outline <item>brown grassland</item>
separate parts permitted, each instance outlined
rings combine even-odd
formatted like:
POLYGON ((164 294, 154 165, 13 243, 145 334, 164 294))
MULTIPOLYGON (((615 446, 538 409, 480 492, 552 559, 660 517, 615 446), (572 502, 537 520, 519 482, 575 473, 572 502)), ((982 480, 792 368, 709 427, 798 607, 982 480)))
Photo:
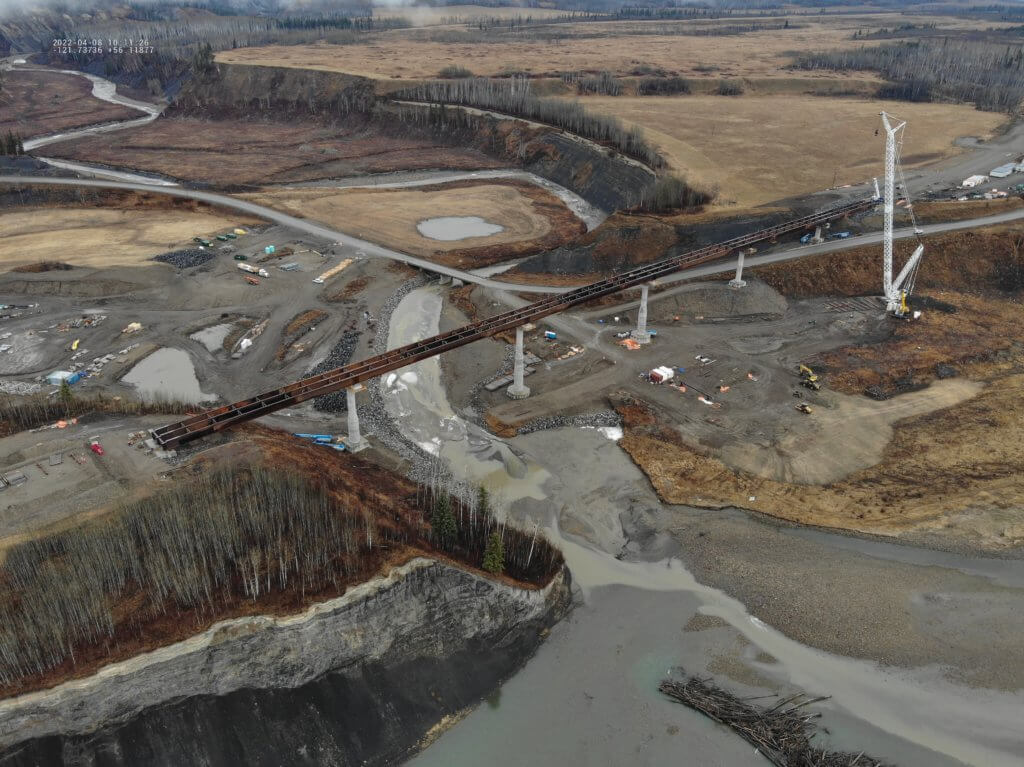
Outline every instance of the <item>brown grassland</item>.
MULTIPOLYGON (((468 30, 466 42, 439 42, 431 40, 428 30, 397 30, 379 35, 370 43, 339 46, 324 44, 252 47, 219 52, 215 58, 221 62, 338 71, 383 80, 433 78, 444 66, 459 65, 480 76, 501 75, 511 71, 528 73, 533 77, 558 76, 560 72, 605 70, 617 75, 629 75, 641 64, 692 77, 788 78, 792 51, 852 48, 865 44, 851 36, 858 30, 871 31, 907 23, 938 23, 949 29, 978 27, 980 22, 934 17, 917 17, 898 14, 874 14, 862 16, 847 15, 822 18, 792 16, 789 29, 765 29, 740 35, 704 36, 685 34, 636 34, 641 31, 708 26, 707 22, 626 21, 561 24, 544 27, 570 39, 532 40, 529 28, 514 40, 498 39, 479 41, 468 30)), ((713 24, 757 23, 782 24, 782 18, 756 20, 721 20, 713 24)), ((822 78, 837 79, 837 74, 821 74, 822 78)), ((862 73, 852 79, 866 79, 862 73)), ((987 22, 981 26, 1001 26, 987 22)))
POLYGON ((582 233, 586 228, 556 197, 528 182, 510 181, 469 182, 402 189, 358 189, 269 191, 247 196, 253 201, 345 229, 352 234, 386 246, 452 266, 477 267, 525 254, 555 247, 582 233), (450 241, 435 240, 418 233, 417 224, 424 219, 444 216, 477 216, 504 227, 504 231, 489 236, 450 241))
POLYGON ((0 213, 0 272, 21 265, 56 260, 78 267, 100 268, 143 264, 161 252, 193 246, 192 237, 214 235, 240 225, 257 224, 258 220, 240 214, 231 218, 209 210, 197 212, 169 207, 165 209, 27 208, 0 213))
POLYGON ((477 169, 501 167, 501 163, 475 150, 440 146, 428 140, 387 137, 357 128, 324 127, 307 121, 291 122, 254 122, 242 120, 206 120, 176 117, 164 118, 144 127, 83 138, 47 148, 50 156, 79 160, 158 173, 177 178, 219 184, 248 184, 298 181, 397 170, 431 169, 441 167, 452 169, 477 169))
MULTIPOLYGON (((881 140, 877 135, 879 102, 866 99, 811 96, 796 94, 789 96, 745 96, 732 98, 710 95, 671 97, 587 97, 581 101, 594 112, 612 114, 643 128, 646 137, 662 152, 672 167, 694 182, 717 187, 723 195, 717 204, 753 205, 843 184, 864 182, 880 171, 881 140)), ((1005 120, 1005 116, 962 105, 902 103, 898 105, 900 117, 909 121, 907 141, 914 151, 903 159, 906 168, 932 162, 959 152, 952 142, 961 135, 991 136, 1005 120)))
POLYGON ((0 96, 0 135, 10 131, 27 138, 92 124, 141 117, 142 113, 137 110, 105 102, 91 96, 92 84, 86 78, 57 73, 30 71, 9 71, 4 73, 4 84, 0 96))

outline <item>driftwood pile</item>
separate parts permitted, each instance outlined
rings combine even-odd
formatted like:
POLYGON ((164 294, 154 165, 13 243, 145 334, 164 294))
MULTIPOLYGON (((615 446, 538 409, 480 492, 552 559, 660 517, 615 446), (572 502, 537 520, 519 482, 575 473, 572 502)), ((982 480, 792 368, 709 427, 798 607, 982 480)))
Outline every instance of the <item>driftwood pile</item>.
POLYGON ((820 713, 807 711, 805 707, 828 698, 823 697, 813 698, 798 694, 783 698, 770 707, 762 708, 750 704, 748 699, 741 699, 703 679, 688 677, 681 681, 670 679, 662 682, 658 688, 663 694, 700 712, 712 719, 729 727, 752 745, 773 764, 779 767, 886 767, 885 763, 862 752, 858 754, 828 751, 811 744, 811 739, 817 730, 814 720, 820 717, 820 713))

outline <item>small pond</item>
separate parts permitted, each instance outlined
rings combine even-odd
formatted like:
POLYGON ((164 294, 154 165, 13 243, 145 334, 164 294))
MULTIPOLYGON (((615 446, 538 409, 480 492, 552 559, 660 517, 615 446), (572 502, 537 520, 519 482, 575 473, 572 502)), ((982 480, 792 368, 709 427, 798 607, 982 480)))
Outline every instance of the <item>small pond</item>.
POLYGON ((221 349, 224 341, 230 333, 233 326, 232 323, 223 323, 208 327, 193 333, 189 336, 190 339, 195 340, 203 344, 207 350, 212 353, 221 349))
POLYGON ((486 237, 505 231, 503 226, 489 222, 479 216, 462 216, 460 217, 440 217, 422 220, 417 225, 418 231, 424 236, 432 239, 446 241, 453 241, 476 237, 486 237))
POLYGON ((193 364, 188 354, 184 350, 173 348, 161 348, 145 358, 131 369, 122 379, 124 383, 133 385, 144 398, 153 399, 176 400, 189 403, 208 401, 217 399, 217 395, 202 392, 193 364))

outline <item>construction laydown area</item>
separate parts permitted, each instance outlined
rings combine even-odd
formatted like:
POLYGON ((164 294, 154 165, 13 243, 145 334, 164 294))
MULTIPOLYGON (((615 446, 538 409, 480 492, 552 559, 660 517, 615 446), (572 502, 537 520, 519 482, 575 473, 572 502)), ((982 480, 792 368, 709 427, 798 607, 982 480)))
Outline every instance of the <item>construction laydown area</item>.
MULTIPOLYGON (((795 521, 886 534, 954 534, 984 546, 1004 546, 1024 534, 1005 510, 1017 501, 1013 477, 1020 463, 1013 419, 989 420, 992 475, 963 482, 935 445, 925 448, 937 424, 963 423, 968 433, 985 431, 966 416, 989 399, 1013 397, 1012 378, 1019 350, 994 318, 1013 316, 1000 291, 1010 286, 1004 261, 1021 257, 1013 229, 937 237, 918 279, 924 310, 918 321, 886 319, 884 303, 873 297, 881 273, 875 246, 745 271, 743 288, 718 281, 651 287, 646 329, 638 331, 637 289, 614 293, 773 236, 780 249, 798 245, 829 219, 833 230, 882 223, 874 202, 859 202, 626 273, 604 283, 501 314, 505 295, 474 286, 449 288, 454 311, 478 324, 471 332, 448 332, 444 345, 414 344, 404 356, 374 357, 382 335, 380 306, 394 308, 415 272, 347 247, 298 238, 282 229, 209 209, 190 211, 150 199, 137 210, 60 210, 100 228, 104 212, 114 223, 139 220, 141 234, 165 219, 181 239, 156 245, 134 240, 138 253, 169 249, 149 258, 97 260, 81 242, 63 263, 22 263, 1 278, 0 289, 6 300, 0 362, 6 394, 59 399, 62 379, 83 411, 109 412, 126 436, 156 427, 156 438, 131 442, 157 455, 180 446, 179 434, 202 434, 277 409, 273 422, 336 445, 351 444, 345 388, 449 348, 457 350, 443 360, 454 404, 479 412, 489 428, 504 437, 605 412, 598 422, 622 428, 621 448, 643 469, 664 502, 701 507, 737 506, 795 521), (892 498, 887 487, 907 480, 879 473, 895 453, 936 468, 913 494, 892 498), (187 421, 183 432, 162 428, 176 413, 218 401, 239 403, 187 421), (255 369, 263 382, 284 384, 307 377, 261 404, 251 401, 255 369), (525 332, 522 379, 515 379, 515 355, 504 355, 519 325, 525 332), (142 423, 128 403, 140 399, 157 402, 142 423), (962 254, 979 248, 988 255, 965 274, 962 254), (517 401, 504 395, 508 385, 531 396, 517 401), (954 493, 939 477, 960 483, 954 493), (362 359, 337 373, 323 372, 362 359), (464 352, 456 347, 481 338, 464 352)), ((54 523, 70 512, 60 487, 33 473, 34 463, 15 449, 5 470, 27 472, 24 503, 48 510, 11 523, 11 534, 54 523)), ((372 398, 358 442, 389 454, 372 398)), ((53 453, 64 451, 69 434, 77 434, 86 455, 94 435, 87 421, 53 431, 53 453)), ((103 492, 100 479, 82 476, 77 491, 103 492)), ((947 204, 984 206, 978 214, 1015 208, 996 202, 947 204)), ((909 244, 896 244, 896 270, 912 255, 909 244)), ((950 218, 937 202, 920 208, 937 219, 950 218)), ((29 417, 7 414, 8 429, 29 417)))

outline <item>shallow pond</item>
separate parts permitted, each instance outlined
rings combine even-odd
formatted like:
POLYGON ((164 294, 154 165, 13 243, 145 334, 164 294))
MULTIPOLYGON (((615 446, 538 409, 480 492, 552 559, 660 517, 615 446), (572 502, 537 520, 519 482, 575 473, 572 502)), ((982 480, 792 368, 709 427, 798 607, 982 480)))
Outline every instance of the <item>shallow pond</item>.
POLYGON ((191 334, 189 338, 202 344, 206 349, 212 353, 220 350, 224 341, 230 333, 233 326, 231 323, 222 323, 204 328, 191 334))
POLYGON ((417 224, 418 231, 424 236, 432 239, 446 241, 455 241, 475 237, 486 237, 505 231, 503 226, 489 222, 479 216, 451 216, 426 219, 417 224))
POLYGON ((202 392, 192 361, 185 351, 174 348, 161 348, 138 363, 123 377, 122 381, 135 387, 144 398, 176 400, 187 402, 203 402, 217 399, 217 395, 202 392))

